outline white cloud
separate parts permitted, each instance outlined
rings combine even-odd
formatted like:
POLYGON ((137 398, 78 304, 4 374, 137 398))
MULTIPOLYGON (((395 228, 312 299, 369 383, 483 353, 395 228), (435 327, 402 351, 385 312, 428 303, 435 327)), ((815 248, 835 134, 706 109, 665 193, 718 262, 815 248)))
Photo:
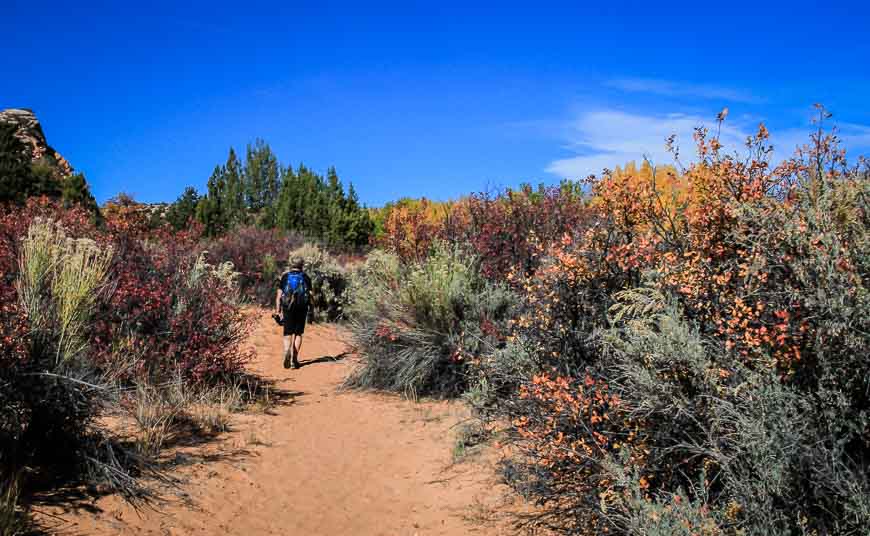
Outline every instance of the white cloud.
POLYGON ((839 136, 843 141, 844 146, 851 152, 862 149, 865 151, 870 149, 870 126, 851 123, 838 123, 839 136))
MULTIPOLYGON (((704 116, 680 113, 645 114, 631 113, 609 109, 593 109, 579 112, 575 118, 567 121, 541 123, 538 128, 545 128, 562 139, 565 148, 575 155, 551 161, 545 170, 561 178, 579 179, 632 161, 640 163, 645 157, 657 165, 674 164, 673 155, 666 150, 666 139, 673 134, 684 165, 697 158, 693 136, 696 127, 705 126, 714 134, 718 128, 714 110, 704 116)), ((807 123, 804 127, 770 128, 771 135, 769 143, 775 148, 770 161, 774 165, 793 155, 796 148, 810 142, 810 134, 816 129, 807 123)), ((747 137, 757 131, 759 117, 731 115, 722 125, 719 139, 726 152, 744 154, 747 137)), ((827 129, 836 126, 843 147, 847 149, 852 161, 856 155, 870 153, 870 126, 832 121, 825 125, 827 129)))
MULTIPOLYGON (((707 120, 699 116, 674 113, 662 115, 643 115, 611 110, 595 110, 581 113, 578 117, 567 124, 569 134, 568 147, 578 155, 551 162, 545 170, 561 177, 578 178, 600 173, 603 168, 613 168, 631 161, 640 162, 645 156, 655 164, 673 164, 673 157, 666 149, 666 137, 676 135, 675 145, 679 147, 684 158, 690 158, 694 153, 693 133, 696 127, 705 125, 712 129, 716 128, 715 121, 707 120)), ((735 124, 726 123, 722 125, 720 140, 728 151, 742 147, 749 132, 735 124)))
POLYGON ((604 84, 610 87, 629 92, 645 93, 673 97, 694 97, 698 98, 731 102, 742 102, 746 103, 759 102, 764 100, 756 96, 739 90, 711 85, 652 79, 632 78, 612 79, 604 84))

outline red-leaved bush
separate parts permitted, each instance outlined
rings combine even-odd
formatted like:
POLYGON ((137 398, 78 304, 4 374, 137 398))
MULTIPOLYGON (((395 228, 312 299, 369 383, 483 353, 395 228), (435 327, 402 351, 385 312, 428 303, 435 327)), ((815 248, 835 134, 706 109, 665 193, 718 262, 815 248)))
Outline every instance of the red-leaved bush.
POLYGON ((289 252, 300 247, 305 242, 300 235, 274 229, 263 229, 251 226, 237 227, 233 232, 205 242, 201 247, 208 252, 209 258, 233 262, 234 270, 239 273, 238 284, 245 298, 258 305, 271 305, 274 301, 276 281, 287 265, 289 252))
POLYGON ((137 477, 157 469, 152 457, 162 441, 153 442, 148 422, 140 420, 141 410, 163 411, 148 404, 160 402, 139 396, 156 385, 206 393, 235 381, 254 351, 243 348, 251 324, 241 307, 235 274, 230 264, 211 265, 201 250, 198 229, 176 234, 146 226, 137 207, 127 203, 109 207, 100 218, 74 208, 66 209, 43 199, 32 199, 24 206, 0 206, 0 445, 0 486, 27 466, 30 487, 50 477, 50 486, 63 479, 108 487, 135 501, 151 495, 137 477), (129 410, 142 430, 132 445, 106 429, 98 417, 124 409, 129 410))
POLYGON ((135 366, 131 372, 158 375, 177 370, 187 377, 197 381, 210 381, 240 371, 252 352, 241 347, 251 325, 241 309, 239 292, 235 281, 221 281, 200 247, 201 231, 195 228, 185 232, 172 232, 166 227, 146 232, 136 220, 131 223, 123 213, 107 215, 106 232, 116 246, 116 257, 111 270, 112 288, 96 317, 93 338, 96 352, 103 360, 114 359, 120 348, 135 356, 135 366))
POLYGON ((177 233, 164 229, 149 229, 140 212, 129 206, 118 205, 104 212, 104 220, 95 224, 87 213, 74 209, 63 209, 44 199, 31 199, 25 208, 7 207, 0 216, 0 265, 4 269, 0 289, 3 294, 2 309, 2 360, 14 355, 25 356, 25 323, 17 304, 15 283, 20 242, 36 217, 58 220, 70 236, 90 238, 113 249, 114 256, 110 270, 108 290, 101 297, 88 331, 89 346, 94 362, 106 366, 119 359, 130 361, 129 374, 149 373, 171 376, 176 370, 195 381, 210 381, 240 370, 251 353, 242 346, 250 325, 241 309, 237 288, 227 288, 228 282, 220 280, 213 267, 199 263, 201 234, 198 229, 177 233))
POLYGON ((397 255, 406 263, 422 261, 432 250, 434 242, 441 241, 463 244, 481 259, 481 272, 490 279, 503 280, 507 274, 519 270, 530 274, 536 266, 536 255, 542 245, 546 247, 553 240, 574 229, 587 219, 586 201, 578 184, 564 182, 558 187, 540 186, 536 189, 528 185, 495 194, 487 193, 472 194, 456 202, 435 204, 425 200, 396 207, 387 214, 383 232, 376 244, 397 255))

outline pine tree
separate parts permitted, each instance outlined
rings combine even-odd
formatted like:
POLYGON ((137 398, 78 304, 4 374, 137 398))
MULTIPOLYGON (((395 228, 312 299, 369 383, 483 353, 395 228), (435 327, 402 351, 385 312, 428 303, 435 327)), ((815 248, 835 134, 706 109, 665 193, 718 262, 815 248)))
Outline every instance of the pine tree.
POLYGON ((243 180, 243 168, 233 148, 230 148, 227 161, 224 167, 225 192, 223 201, 224 219, 230 227, 240 223, 246 223, 248 219, 248 215, 245 200, 245 190, 243 180))
POLYGON ((309 237, 325 241, 334 245, 366 245, 375 228, 367 208, 361 206, 356 192, 351 184, 346 193, 335 167, 328 168, 325 178, 302 164, 295 169, 281 166, 268 144, 258 138, 254 143, 247 145, 244 163, 240 161, 231 147, 225 165, 216 167, 209 181, 207 194, 197 200, 193 195, 180 197, 176 203, 180 208, 183 197, 189 205, 196 203, 196 218, 205 225, 207 234, 214 235, 226 232, 238 225, 246 224, 253 220, 258 226, 299 232, 309 237))
POLYGON ((98 213, 98 206, 95 199, 91 193, 85 177, 82 173, 77 173, 61 181, 61 198, 64 206, 68 208, 74 206, 78 206, 93 214, 98 213))
POLYGON ((175 202, 171 204, 166 213, 166 221, 177 231, 184 229, 188 226, 190 220, 196 217, 197 209, 201 198, 197 192, 193 187, 188 186, 175 202))
POLYGON ((343 242, 347 229, 347 219, 344 192, 340 179, 334 167, 330 167, 327 172, 325 199, 327 218, 325 225, 326 239, 329 244, 339 244, 343 242))
POLYGON ((281 182, 275 212, 276 227, 283 230, 290 230, 297 229, 299 224, 298 215, 295 205, 295 196, 298 195, 298 179, 291 165, 281 170, 281 182))
POLYGON ((205 226, 205 233, 209 236, 215 236, 221 234, 230 226, 226 216, 225 200, 226 192, 225 168, 217 165, 207 183, 207 193, 199 202, 197 206, 197 219, 205 226))
POLYGON ((57 198, 62 197, 62 185, 60 180, 59 182, 58 171, 54 159, 45 156, 31 164, 32 181, 28 189, 28 196, 45 196, 53 198, 57 198))
POLYGON ((257 215, 257 222, 261 227, 270 228, 275 227, 275 211, 279 186, 279 164, 269 145, 258 138, 253 146, 248 144, 246 154, 246 164, 244 170, 244 178, 247 207, 257 215))
POLYGON ((371 218, 368 210, 364 207, 360 206, 358 196, 352 183, 349 183, 348 190, 346 208, 346 217, 348 221, 343 239, 344 243, 360 247, 368 244, 373 233, 375 225, 371 218))

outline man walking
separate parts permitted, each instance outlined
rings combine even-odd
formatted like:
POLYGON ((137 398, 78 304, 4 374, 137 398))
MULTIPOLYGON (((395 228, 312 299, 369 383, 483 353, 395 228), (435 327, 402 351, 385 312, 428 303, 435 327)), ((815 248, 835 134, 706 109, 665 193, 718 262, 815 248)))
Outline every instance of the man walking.
POLYGON ((307 274, 303 272, 304 262, 302 258, 296 257, 291 260, 290 267, 279 279, 275 303, 278 317, 283 326, 284 368, 300 368, 298 357, 310 305, 311 281, 307 274))

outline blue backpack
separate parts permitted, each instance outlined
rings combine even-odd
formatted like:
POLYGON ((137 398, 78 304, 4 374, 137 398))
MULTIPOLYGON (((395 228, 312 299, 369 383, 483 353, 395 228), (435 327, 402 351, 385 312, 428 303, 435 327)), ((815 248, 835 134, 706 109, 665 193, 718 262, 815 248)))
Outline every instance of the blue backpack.
POLYGON ((285 308, 289 308, 298 305, 304 306, 308 304, 308 299, 309 291, 304 274, 298 271, 288 272, 284 281, 284 285, 282 288, 282 303, 285 308))

